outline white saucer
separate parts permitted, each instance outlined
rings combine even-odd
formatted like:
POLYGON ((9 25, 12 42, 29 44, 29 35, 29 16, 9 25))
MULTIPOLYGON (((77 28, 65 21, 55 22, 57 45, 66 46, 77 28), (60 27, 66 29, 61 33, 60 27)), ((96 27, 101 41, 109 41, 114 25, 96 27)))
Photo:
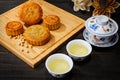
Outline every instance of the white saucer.
POLYGON ((110 47, 114 45, 118 42, 119 38, 118 32, 111 40, 111 41, 105 44, 97 44, 93 42, 94 41, 88 38, 90 37, 85 37, 85 31, 84 29, 83 35, 84 39, 90 43, 92 45, 98 47, 110 47))

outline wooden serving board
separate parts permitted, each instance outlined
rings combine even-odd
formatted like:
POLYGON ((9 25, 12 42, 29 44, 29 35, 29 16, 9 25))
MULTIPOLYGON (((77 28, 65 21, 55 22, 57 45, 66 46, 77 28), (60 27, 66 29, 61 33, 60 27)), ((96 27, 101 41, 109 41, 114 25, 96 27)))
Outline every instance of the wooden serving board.
POLYGON ((22 4, 4 13, 0 15, 0 44, 6 48, 10 51, 15 55, 21 59, 26 63, 32 67, 32 68, 36 68, 34 67, 43 60, 47 56, 51 53, 58 47, 72 36, 79 31, 84 27, 84 22, 85 22, 84 20, 73 15, 47 2, 42 0, 31 0, 37 3, 42 7, 43 11, 43 17, 47 15, 51 14, 59 16, 59 17, 61 21, 61 26, 58 30, 52 31, 51 32, 51 36, 52 34, 51 40, 46 44, 42 46, 32 46, 31 48, 31 45, 27 43, 25 43, 27 44, 22 46, 19 44, 21 44, 23 36, 20 35, 16 37, 10 38, 10 36, 7 36, 5 31, 5 27, 7 23, 7 22, 12 21, 14 20, 19 21, 22 23, 23 23, 24 27, 26 27, 23 22, 19 20, 18 14, 19 8, 22 4))

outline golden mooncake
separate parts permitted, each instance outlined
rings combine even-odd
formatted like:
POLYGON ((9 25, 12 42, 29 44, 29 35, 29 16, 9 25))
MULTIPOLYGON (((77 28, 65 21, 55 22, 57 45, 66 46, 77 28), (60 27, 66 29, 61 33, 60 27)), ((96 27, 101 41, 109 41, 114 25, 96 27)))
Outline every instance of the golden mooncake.
POLYGON ((8 36, 13 36, 13 37, 23 33, 24 31, 24 29, 22 23, 21 23, 18 21, 11 21, 7 23, 6 28, 6 32, 8 36))
POLYGON ((25 30, 25 31, 23 35, 25 40, 29 43, 34 46, 40 46, 45 44, 49 41, 51 36, 50 32, 48 28, 40 25, 33 25, 29 27, 25 30))
POLYGON ((48 15, 44 17, 43 21, 45 26, 49 28, 49 30, 55 30, 59 28, 60 28, 60 18, 58 16, 54 15, 48 15))
POLYGON ((26 24, 29 25, 33 25, 39 23, 41 21, 43 14, 43 13, 42 9, 40 5, 34 2, 30 1, 25 3, 20 7, 19 15, 20 19, 26 24))

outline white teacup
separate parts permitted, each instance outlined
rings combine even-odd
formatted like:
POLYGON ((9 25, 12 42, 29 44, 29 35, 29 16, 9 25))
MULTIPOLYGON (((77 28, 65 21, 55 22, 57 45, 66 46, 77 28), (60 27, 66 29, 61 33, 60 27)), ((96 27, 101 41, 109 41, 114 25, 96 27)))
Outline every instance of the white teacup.
POLYGON ((115 37, 113 36, 117 35, 117 33, 113 35, 109 36, 101 36, 90 33, 87 29, 85 29, 83 35, 84 33, 84 37, 86 40, 86 37, 89 41, 89 42, 93 43, 97 45, 98 44, 103 44, 110 43, 110 41, 115 37))
POLYGON ((72 59, 68 56, 64 54, 60 53, 56 53, 58 54, 54 54, 48 57, 45 63, 45 65, 48 71, 52 76, 57 78, 61 78, 65 76, 71 71, 73 67, 73 63, 72 59))
POLYGON ((104 15, 100 15, 96 16, 93 16, 87 19, 85 25, 86 28, 85 29, 83 33, 83 36, 85 39, 86 40, 91 44, 98 47, 109 47, 115 45, 118 41, 119 37, 118 36, 117 30, 118 32, 118 24, 112 19, 104 15))
POLYGON ((69 56, 71 57, 76 61, 81 61, 85 59, 85 58, 91 54, 92 48, 90 44, 86 41, 81 39, 76 39, 71 41, 66 45, 66 48, 69 56))

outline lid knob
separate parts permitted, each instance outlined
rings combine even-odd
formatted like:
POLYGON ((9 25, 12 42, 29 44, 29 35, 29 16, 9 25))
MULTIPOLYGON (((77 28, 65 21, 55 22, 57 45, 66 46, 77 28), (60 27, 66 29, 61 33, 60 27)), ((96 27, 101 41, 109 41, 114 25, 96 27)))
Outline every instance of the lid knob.
POLYGON ((96 17, 96 22, 100 25, 107 25, 108 23, 109 18, 108 17, 104 15, 101 15, 96 17))

